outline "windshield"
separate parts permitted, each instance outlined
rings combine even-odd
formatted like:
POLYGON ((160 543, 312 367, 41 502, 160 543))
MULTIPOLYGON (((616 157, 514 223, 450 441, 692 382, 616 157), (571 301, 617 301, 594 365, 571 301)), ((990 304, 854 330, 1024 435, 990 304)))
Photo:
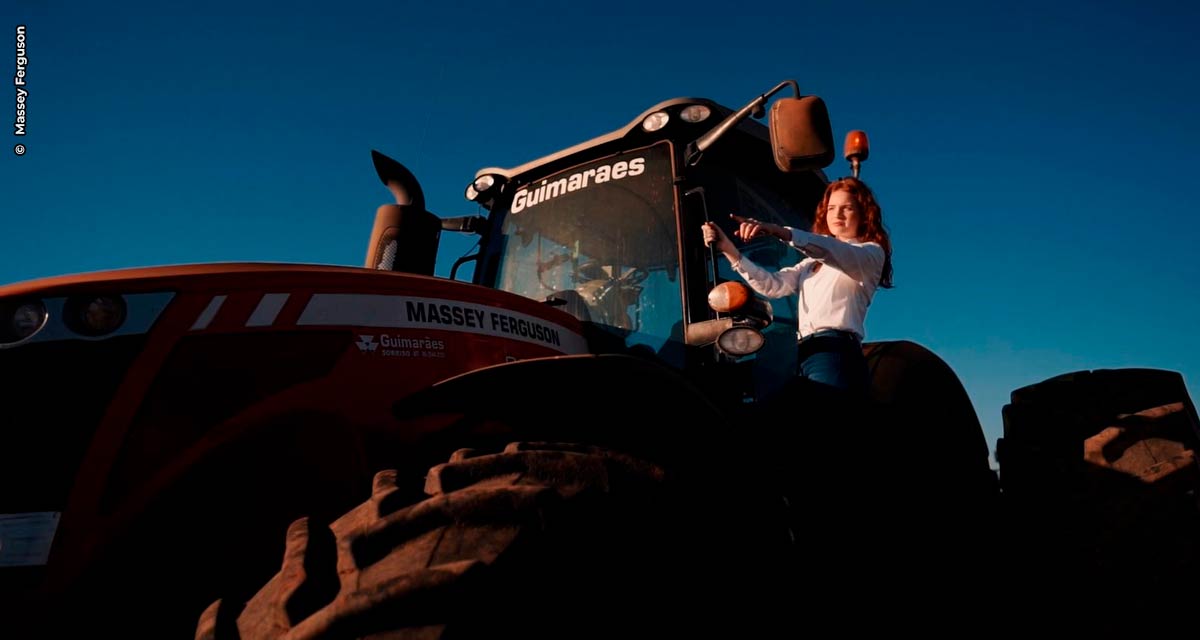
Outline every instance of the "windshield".
POLYGON ((501 252, 496 287, 540 301, 550 302, 622 339, 627 347, 645 345, 660 355, 669 342, 682 340, 682 311, 678 275, 678 261, 670 144, 662 143, 583 164, 525 185, 515 192, 501 222, 501 252))

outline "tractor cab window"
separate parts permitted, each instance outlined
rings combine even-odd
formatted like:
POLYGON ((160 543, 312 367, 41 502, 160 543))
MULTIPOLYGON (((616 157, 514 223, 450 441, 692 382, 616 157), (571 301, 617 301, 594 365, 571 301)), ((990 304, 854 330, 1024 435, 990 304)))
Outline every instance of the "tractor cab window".
MULTIPOLYGON (((695 239, 689 246, 690 260, 703 266, 690 272, 708 287, 714 271, 717 283, 743 280, 723 257, 714 255, 700 244, 699 229, 706 216, 721 227, 734 241, 742 255, 765 269, 775 271, 794 265, 804 257, 799 252, 775 238, 759 238, 746 244, 732 236, 738 224, 729 216, 734 214, 806 230, 811 228, 812 216, 824 190, 824 181, 817 175, 784 174, 775 167, 769 154, 757 153, 751 148, 742 153, 711 154, 692 172, 690 184, 703 185, 703 199, 687 200, 687 230, 695 229, 695 239)), ((773 309, 774 321, 765 329, 766 345, 753 356, 755 393, 760 398, 772 393, 795 372, 798 295, 768 300, 773 309)), ((707 305, 706 289, 696 288, 689 297, 689 317, 696 321, 715 317, 707 305)))
MULTIPOLYGON (((778 194, 744 177, 734 177, 732 187, 736 205, 732 210, 742 216, 773 223, 808 230, 811 225, 793 206, 778 194)), ((769 270, 776 271, 794 264, 803 258, 798 252, 775 238, 762 237, 745 244, 735 238, 744 257, 769 270)), ((795 295, 771 300, 776 328, 787 325, 794 329, 796 323, 798 298, 795 295)), ((726 260, 718 260, 718 281, 741 280, 726 260)), ((731 238, 737 224, 726 216, 719 223, 731 238)))
MULTIPOLYGON (((812 218, 824 185, 799 183, 794 177, 779 172, 772 166, 757 170, 743 166, 714 167, 700 176, 706 187, 707 214, 734 240, 743 256, 772 272, 795 264, 803 258, 802 254, 775 238, 758 238, 745 244, 733 236, 738 224, 729 217, 731 213, 768 222, 806 230, 811 229, 812 218)), ((776 332, 786 328, 795 333, 798 298, 794 295, 771 300, 775 320, 769 331, 776 332)), ((718 259, 715 264, 718 282, 742 280, 724 259, 718 259)))
POLYGON ((653 146, 586 163, 517 188, 503 213, 496 287, 558 306, 622 340, 626 347, 648 349, 657 354, 676 351, 669 343, 682 341, 681 306, 670 147, 664 142, 653 146))

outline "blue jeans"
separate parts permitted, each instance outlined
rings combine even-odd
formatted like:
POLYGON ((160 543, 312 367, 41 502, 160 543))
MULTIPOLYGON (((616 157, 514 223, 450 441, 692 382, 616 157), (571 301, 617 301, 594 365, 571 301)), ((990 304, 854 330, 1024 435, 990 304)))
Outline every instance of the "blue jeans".
POLYGON ((852 394, 865 394, 868 386, 868 377, 867 364, 860 344, 851 334, 831 331, 819 331, 805 338, 799 345, 799 375, 815 382, 852 394))

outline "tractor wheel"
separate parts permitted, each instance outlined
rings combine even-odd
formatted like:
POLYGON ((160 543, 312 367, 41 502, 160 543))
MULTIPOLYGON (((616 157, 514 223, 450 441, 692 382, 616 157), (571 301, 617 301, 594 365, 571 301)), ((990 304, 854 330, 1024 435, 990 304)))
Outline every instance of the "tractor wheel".
POLYGON ((1163 370, 1130 368, 1071 372, 1013 391, 1010 403, 1003 408, 1004 436, 998 447, 1005 504, 1003 582, 1014 586, 1007 601, 1011 619, 1060 620, 1077 635, 1128 637, 1145 633, 1148 621, 1164 619, 1191 606, 1200 595, 1200 587, 1180 576, 1193 576, 1200 567, 1200 469, 1194 455, 1200 444, 1200 422, 1181 375, 1163 370))
MULTIPOLYGON (((746 557, 745 549, 724 549, 707 531, 722 531, 722 525, 702 520, 675 497, 671 478, 660 466, 609 450, 580 444, 511 443, 499 454, 485 454, 463 448, 428 472, 424 491, 432 497, 405 507, 394 470, 376 474, 371 498, 326 527, 304 518, 289 527, 281 571, 244 604, 219 600, 202 613, 196 638, 432 638, 489 636, 555 637, 646 636, 712 628, 718 607, 704 604, 706 599, 731 607, 717 585, 729 586, 720 557, 746 557)), ((755 590, 741 583, 736 589, 750 594, 755 590)))

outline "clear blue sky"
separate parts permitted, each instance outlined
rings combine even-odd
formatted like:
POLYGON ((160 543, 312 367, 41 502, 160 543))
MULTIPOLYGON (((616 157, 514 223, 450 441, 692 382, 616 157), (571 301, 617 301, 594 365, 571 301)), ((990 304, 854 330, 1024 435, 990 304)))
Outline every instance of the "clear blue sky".
MULTIPOLYGON (((29 135, 0 146, 0 283, 117 267, 238 260, 361 264, 375 208, 391 199, 372 169, 368 150, 376 148, 407 164, 423 183, 429 208, 443 217, 476 212, 460 195, 479 167, 515 165, 621 126, 653 103, 676 96, 707 96, 734 108, 786 78, 827 99, 838 141, 851 128, 869 131, 873 151, 863 173, 880 198, 895 243, 896 289, 879 293, 866 323, 870 339, 912 339, 936 351, 956 370, 971 395, 992 447, 1001 432, 1001 409, 1012 389, 1078 369, 1141 366, 1182 371, 1195 398, 1200 390, 1200 269, 1193 244, 1200 231, 1196 201, 1200 40, 1200 5, 1188 2, 936 3, 637 3, 525 3, 519 11, 502 3, 414 2, 296 2, 279 9, 248 9, 244 3, 77 3, 15 0, 0 9, 10 53, 16 24, 28 25, 29 135), (22 158, 10 150, 18 140, 29 148, 22 158)), ((440 275, 469 245, 449 239, 439 264, 440 275)), ((847 173, 840 159, 829 175, 847 173)), ((15 67, 11 52, 0 67, 15 67)))

